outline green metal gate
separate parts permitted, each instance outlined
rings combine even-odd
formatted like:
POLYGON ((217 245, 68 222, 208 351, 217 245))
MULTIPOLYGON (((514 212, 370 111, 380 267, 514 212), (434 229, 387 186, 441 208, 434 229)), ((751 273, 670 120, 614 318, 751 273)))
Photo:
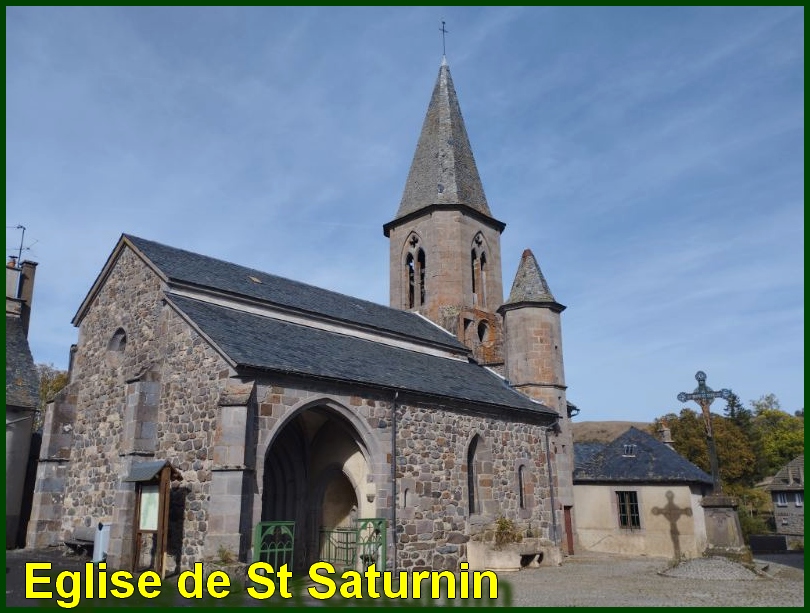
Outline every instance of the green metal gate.
POLYGON ((384 571, 386 567, 386 544, 387 522, 384 518, 361 518, 356 520, 351 528, 321 529, 320 557, 322 561, 329 562, 337 569, 346 570, 357 570, 359 560, 363 572, 374 563, 377 571, 384 571))
POLYGON ((256 525, 254 532, 253 550, 254 562, 259 561, 269 563, 276 571, 286 564, 288 572, 292 570, 293 562, 295 521, 276 521, 274 522, 261 522, 256 525))
POLYGON ((353 528, 338 528, 334 529, 321 529, 320 555, 322 560, 328 562, 337 569, 342 571, 355 569, 356 562, 357 540, 357 530, 353 528))
POLYGON ((387 520, 382 518, 362 518, 357 520, 357 555, 362 563, 362 567, 364 571, 374 563, 377 571, 385 571, 386 567, 386 538, 387 520))

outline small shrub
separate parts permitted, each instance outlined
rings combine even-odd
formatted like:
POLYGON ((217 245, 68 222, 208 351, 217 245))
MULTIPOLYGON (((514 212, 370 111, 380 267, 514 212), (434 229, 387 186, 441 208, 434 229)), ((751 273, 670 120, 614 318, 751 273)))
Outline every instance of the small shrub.
POLYGON ((739 513, 740 525, 744 542, 750 545, 749 538, 752 535, 768 534, 770 532, 766 520, 759 516, 750 516, 746 513, 739 513))
POLYGON ((235 560, 234 554, 223 545, 220 545, 218 550, 216 562, 221 565, 225 565, 233 563, 235 560))
POLYGON ((504 517, 499 517, 496 521, 496 526, 494 542, 497 547, 503 546, 503 545, 522 541, 523 536, 518 530, 514 522, 511 520, 504 517))

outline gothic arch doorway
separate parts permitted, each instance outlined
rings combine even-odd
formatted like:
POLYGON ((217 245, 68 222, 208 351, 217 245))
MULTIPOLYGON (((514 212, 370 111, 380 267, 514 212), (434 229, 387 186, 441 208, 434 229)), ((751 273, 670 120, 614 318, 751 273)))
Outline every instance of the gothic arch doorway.
POLYGON ((371 464, 367 445, 358 430, 349 420, 334 409, 324 405, 318 405, 303 409, 281 426, 269 447, 265 456, 261 495, 262 505, 261 522, 295 521, 294 536, 293 571, 304 571, 321 557, 321 539, 323 530, 348 527, 356 517, 374 517, 376 510, 373 504, 374 496, 367 491, 371 464))
POLYGON ((326 481, 320 506, 321 512, 320 526, 325 529, 332 529, 349 527, 353 520, 357 518, 358 504, 357 493, 355 487, 344 473, 339 470, 335 470, 326 481))

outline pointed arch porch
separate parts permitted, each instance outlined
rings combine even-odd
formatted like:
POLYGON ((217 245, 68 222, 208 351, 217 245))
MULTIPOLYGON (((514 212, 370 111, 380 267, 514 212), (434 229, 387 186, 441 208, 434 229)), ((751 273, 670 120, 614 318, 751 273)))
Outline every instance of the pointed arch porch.
POLYGON ((334 397, 321 396, 307 399, 288 409, 257 446, 256 486, 254 500, 254 517, 263 522, 294 521, 295 549, 293 556, 293 567, 298 570, 306 569, 321 557, 321 533, 324 528, 333 529, 349 525, 351 520, 358 517, 377 517, 380 513, 377 491, 380 469, 385 463, 385 453, 366 419, 334 397))

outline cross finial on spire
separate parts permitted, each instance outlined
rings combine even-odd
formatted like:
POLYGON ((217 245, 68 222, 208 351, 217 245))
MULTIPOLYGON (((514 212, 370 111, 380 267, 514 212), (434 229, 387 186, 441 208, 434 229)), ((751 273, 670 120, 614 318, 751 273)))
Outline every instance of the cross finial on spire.
POLYGON ((442 27, 440 29, 441 33, 442 31, 443 52, 443 56, 446 56, 445 37, 446 33, 448 33, 448 29, 447 31, 445 27, 445 22, 444 20, 440 23, 442 23, 442 27))

